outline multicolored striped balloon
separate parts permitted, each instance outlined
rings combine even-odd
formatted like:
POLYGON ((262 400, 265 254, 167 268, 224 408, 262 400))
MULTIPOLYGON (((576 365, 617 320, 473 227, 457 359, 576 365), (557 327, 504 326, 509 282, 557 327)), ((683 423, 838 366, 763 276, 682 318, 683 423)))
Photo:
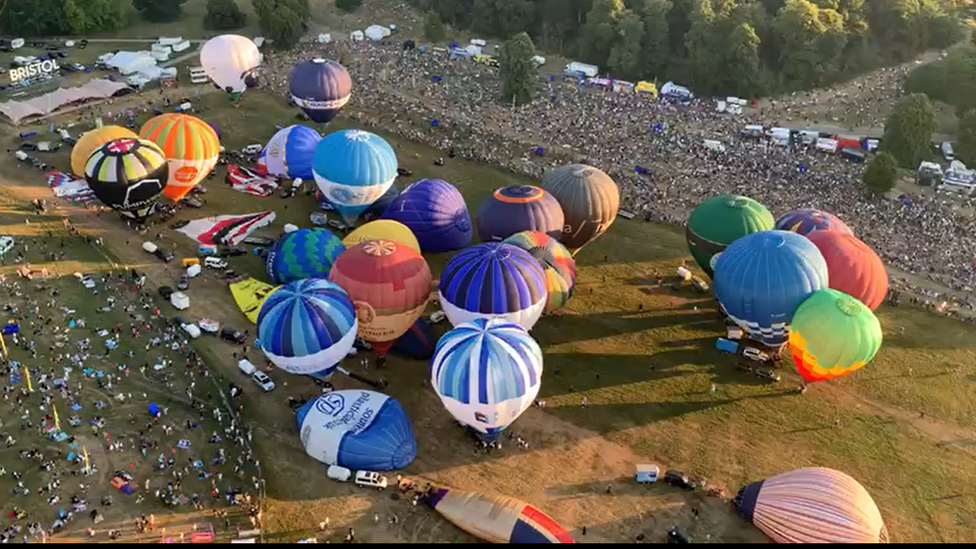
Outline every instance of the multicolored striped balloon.
POLYGON ((883 337, 880 322, 871 310, 858 300, 844 293, 828 288, 816 292, 800 305, 793 318, 789 340, 789 345, 797 370, 804 379, 811 382, 829 380, 844 376, 864 366, 873 359, 881 346, 883 337))
POLYGON ((518 324, 530 331, 543 312, 548 299, 545 273, 537 260, 524 250, 511 244, 495 242, 474 245, 459 252, 446 265, 439 284, 439 299, 445 313, 454 326, 480 318, 501 318, 518 324))
POLYGON ((776 222, 774 229, 795 232, 802 235, 808 235, 814 231, 832 230, 853 235, 853 231, 838 217, 828 212, 814 209, 797 209, 789 212, 780 217, 776 222))
POLYGON ((92 129, 82 134, 71 150, 70 161, 73 174, 83 177, 85 173, 85 166, 88 159, 94 151, 106 143, 115 139, 128 138, 134 139, 138 137, 135 133, 123 127, 112 125, 108 125, 92 129))
POLYGON ((446 333, 438 342, 430 368, 431 383, 447 410, 460 422, 476 430, 486 438, 494 438, 521 415, 533 402, 540 389, 543 364, 542 350, 524 328, 508 320, 479 318, 469 323, 463 323, 446 333))
POLYGON ((85 165, 85 178, 93 192, 103 203, 129 218, 141 220, 153 213, 158 197, 162 191, 168 174, 168 166, 165 157, 159 147, 150 141, 134 138, 122 138, 107 142, 93 152, 89 157, 85 165))
POLYGON ((169 179, 164 190, 164 195, 177 203, 194 187, 207 176, 216 165, 220 152, 220 144, 216 133, 211 126, 195 116, 178 113, 166 113, 150 119, 141 129, 140 137, 154 142, 161 148, 169 163, 169 179))
POLYGON ((543 267, 546 277, 548 296, 547 302, 544 312, 548 313, 563 307, 571 296, 575 285, 576 273, 575 261, 567 248, 558 241, 545 233, 534 231, 524 231, 508 237, 502 242, 514 245, 529 252, 543 267))

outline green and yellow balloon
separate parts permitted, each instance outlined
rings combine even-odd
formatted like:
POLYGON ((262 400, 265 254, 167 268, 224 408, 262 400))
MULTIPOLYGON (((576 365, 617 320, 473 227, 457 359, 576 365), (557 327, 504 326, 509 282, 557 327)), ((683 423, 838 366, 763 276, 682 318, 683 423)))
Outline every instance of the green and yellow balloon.
POLYGON ((874 358, 882 344, 882 332, 879 320, 870 309, 858 300, 842 292, 831 289, 825 289, 816 292, 800 305, 793 317, 789 339, 789 346, 798 372, 806 382, 824 381, 842 377, 864 366, 874 358))

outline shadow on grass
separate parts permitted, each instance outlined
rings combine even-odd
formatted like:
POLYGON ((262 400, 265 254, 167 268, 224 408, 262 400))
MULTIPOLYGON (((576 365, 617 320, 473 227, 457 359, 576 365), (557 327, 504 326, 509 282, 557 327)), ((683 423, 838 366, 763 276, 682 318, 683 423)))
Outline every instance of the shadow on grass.
POLYGON ((635 308, 629 311, 616 311, 583 315, 572 315, 566 314, 553 316, 555 321, 538 324, 532 332, 541 345, 545 346, 599 339, 610 336, 618 336, 665 328, 673 328, 677 327, 711 329, 719 326, 714 315, 706 311, 674 313, 659 310, 647 311, 639 311, 635 308))

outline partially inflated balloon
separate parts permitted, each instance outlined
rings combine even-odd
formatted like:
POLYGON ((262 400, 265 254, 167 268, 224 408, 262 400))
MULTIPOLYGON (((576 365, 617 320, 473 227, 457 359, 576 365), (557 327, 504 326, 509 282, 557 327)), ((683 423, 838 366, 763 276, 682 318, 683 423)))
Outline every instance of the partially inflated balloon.
POLYGON ((565 218, 565 224, 560 240, 574 255, 582 248, 603 234, 615 220, 619 208, 620 198, 618 185, 603 171, 591 166, 580 164, 572 164, 561 167, 546 174, 539 186, 553 195, 561 205, 565 218))
POLYGON ((858 299, 873 311, 884 302, 889 286, 889 278, 882 260, 871 248, 851 234, 830 230, 813 232, 806 235, 822 253, 827 263, 829 275, 829 287, 841 291, 858 299))
POLYGON ((576 264, 571 254, 560 242, 548 235, 537 231, 524 231, 507 238, 502 242, 514 245, 527 251, 538 261, 545 271, 548 295, 547 305, 544 312, 551 312, 564 306, 571 296, 575 285, 576 273, 576 264))
POLYGON ((322 138, 316 131, 305 126, 293 125, 280 130, 273 136, 259 156, 258 165, 264 166, 268 174, 294 179, 299 178, 306 180, 312 180, 313 176, 312 164, 314 153, 318 143, 322 138))
POLYGON ((832 289, 825 289, 815 293, 801 305, 794 316, 789 337, 789 346, 798 371, 806 381, 822 381, 844 376, 864 366, 874 358, 882 344, 882 331, 878 319, 863 303, 848 295, 832 289))
POLYGON ((477 227, 479 238, 483 241, 501 241, 518 232, 529 230, 540 231, 558 239, 562 234, 564 219, 562 209, 555 197, 538 187, 527 185, 511 185, 497 190, 484 201, 477 214, 477 227))
POLYGON ((428 504, 449 521, 466 532, 484 541, 502 544, 566 544, 575 543, 573 537, 556 521, 535 506, 511 497, 505 496, 441 488, 433 491, 426 500, 428 504))
POLYGON ((327 278, 335 261, 346 249, 339 238, 325 229, 314 228, 312 229, 300 229, 284 235, 278 239, 268 254, 266 261, 267 273, 274 283, 280 284, 307 278, 327 278))
POLYGON ((245 37, 237 35, 222 35, 208 40, 200 49, 200 63, 206 74, 215 84, 219 88, 234 96, 241 94, 256 81, 256 70, 261 62, 261 54, 253 41, 245 37))
POLYGON ((289 86, 292 99, 314 122, 327 123, 334 119, 345 104, 349 101, 352 90, 352 82, 348 71, 340 64, 334 61, 317 58, 300 62, 292 69, 289 86))
POLYGON ((359 336, 372 343, 379 356, 384 356, 395 340, 405 333, 424 311, 430 297, 432 278, 429 266, 419 252, 406 245, 389 240, 372 240, 350 247, 337 259, 330 273, 330 279, 345 289, 353 300, 359 321, 359 336))
POLYGON ((420 253, 420 246, 410 229, 404 225, 398 222, 390 220, 377 220, 365 224, 349 234, 343 240, 343 244, 348 248, 367 241, 384 239, 393 241, 407 246, 420 253))
POLYGON ((835 215, 824 211, 813 209, 800 209, 791 211, 777 219, 775 229, 795 232, 802 235, 808 235, 813 232, 831 230, 849 234, 854 234, 847 225, 835 215))
POLYGON ((162 193, 168 174, 168 166, 164 155, 160 148, 150 141, 130 138, 121 138, 109 142, 96 149, 87 160, 85 168, 85 178, 94 194, 105 204, 129 218, 140 220, 147 217, 153 213, 158 197, 162 193))
POLYGON ((215 131, 208 124, 193 116, 176 113, 167 113, 152 118, 141 128, 140 137, 152 141, 157 144, 166 156, 169 166, 169 178, 163 194, 174 201, 179 201, 194 187, 207 176, 216 165, 220 152, 220 144, 215 131))
POLYGON ((463 196, 452 184, 439 179, 424 179, 412 184, 402 191, 386 209, 383 217, 401 222, 411 229, 425 253, 437 253, 459 249, 470 245, 473 237, 472 222, 463 196))
POLYGON ((421 317, 401 336, 394 343, 390 350, 392 352, 410 358, 420 360, 429 360, 433 354, 437 340, 435 338, 432 333, 430 324, 425 318, 421 317))
POLYGON ((708 199, 697 206, 689 217, 686 236, 690 251, 697 264, 713 279, 712 257, 720 253, 729 245, 741 237, 760 231, 772 229, 774 225, 772 214, 762 205, 749 197, 726 195, 720 195, 708 199))
POLYGON ((115 139, 126 138, 134 138, 138 137, 135 133, 125 128, 118 126, 111 125, 93 129, 81 135, 81 136, 72 148, 70 161, 73 174, 80 176, 84 176, 85 172, 85 165, 89 157, 96 150, 104 144, 115 139))
POLYGON ((348 222, 352 222, 369 206, 385 194, 395 181, 398 165, 394 150, 384 139, 372 133, 360 130, 344 130, 329 134, 317 144, 313 160, 313 171, 316 182, 323 195, 348 222))

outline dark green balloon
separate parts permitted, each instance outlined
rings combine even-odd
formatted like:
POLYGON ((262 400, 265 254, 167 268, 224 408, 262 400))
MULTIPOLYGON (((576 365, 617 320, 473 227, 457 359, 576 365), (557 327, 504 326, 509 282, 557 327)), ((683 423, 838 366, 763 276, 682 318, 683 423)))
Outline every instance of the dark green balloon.
POLYGON ((697 264, 712 278, 713 272, 711 261, 714 256, 724 251, 726 247, 740 237, 757 232, 774 229, 775 221, 768 209, 758 202, 748 197, 729 195, 719 195, 703 201, 694 209, 689 217, 686 235, 690 251, 697 264))

